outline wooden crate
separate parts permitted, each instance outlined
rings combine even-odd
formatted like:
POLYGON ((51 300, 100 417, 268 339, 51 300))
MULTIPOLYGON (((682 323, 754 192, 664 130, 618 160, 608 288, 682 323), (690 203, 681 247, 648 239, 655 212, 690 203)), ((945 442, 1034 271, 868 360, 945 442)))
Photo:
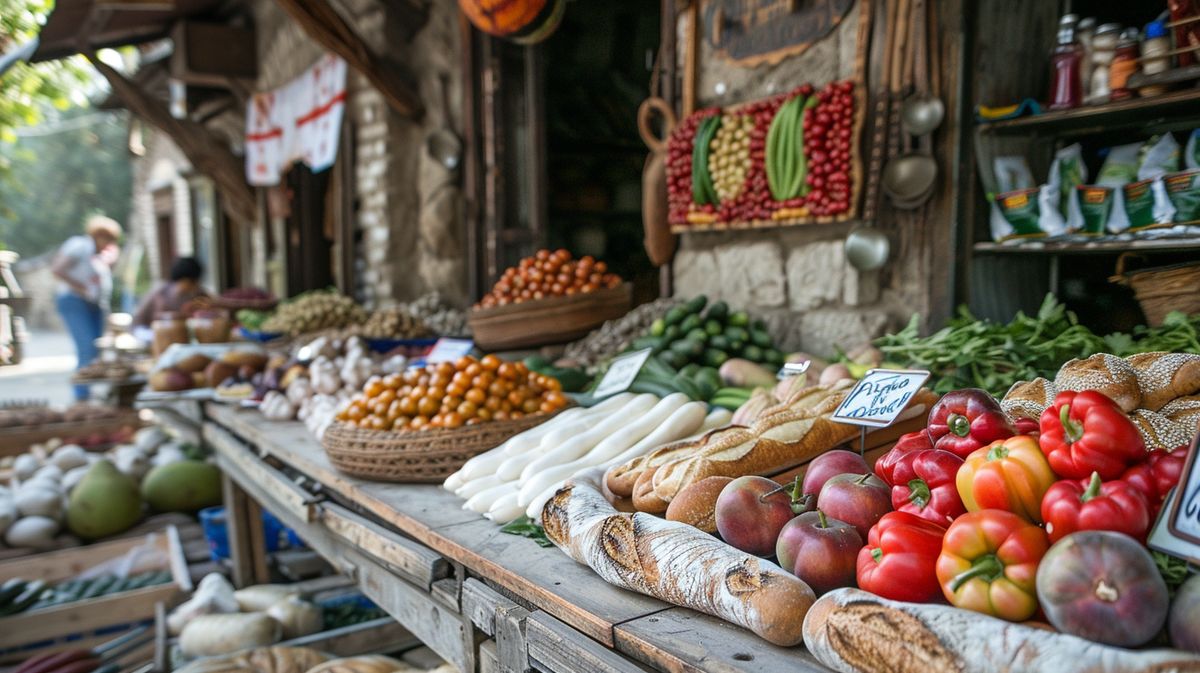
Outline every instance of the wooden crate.
POLYGON ((490 308, 478 308, 471 311, 468 318, 476 346, 486 351, 509 350, 569 342, 584 336, 608 320, 622 316, 630 310, 632 299, 632 285, 624 282, 620 287, 600 289, 594 292, 529 301, 490 308))
POLYGON ((13 456, 26 453, 31 445, 55 438, 72 439, 98 434, 106 435, 128 426, 135 430, 146 425, 134 410, 111 418, 91 421, 77 421, 26 426, 18 426, 0 429, 0 456, 13 456))
POLYGON ((182 594, 191 593, 192 586, 177 530, 171 526, 162 531, 143 537, 125 539, 31 556, 0 563, 0 583, 12 578, 53 582, 66 581, 99 564, 121 557, 150 540, 160 553, 136 565, 131 571, 170 570, 174 582, 109 595, 0 618, 0 661, 18 660, 61 646, 64 636, 88 638, 97 632, 113 627, 153 620, 155 613, 155 605, 160 602, 171 604, 182 594))

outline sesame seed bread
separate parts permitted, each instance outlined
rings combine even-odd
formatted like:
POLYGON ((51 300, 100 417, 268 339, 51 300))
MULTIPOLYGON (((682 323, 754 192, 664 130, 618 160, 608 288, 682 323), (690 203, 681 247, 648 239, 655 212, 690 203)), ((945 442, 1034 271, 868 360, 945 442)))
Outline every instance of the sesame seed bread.
POLYGON ((1005 395, 1001 403, 1002 408, 1012 421, 1023 417, 1037 421, 1043 412, 1051 405, 1058 391, 1053 383, 1046 379, 1040 377, 1030 381, 1020 381, 1014 384, 1005 395))
POLYGON ((1059 392, 1093 390, 1103 393, 1114 400, 1126 413, 1141 408, 1142 395, 1139 385, 1137 372, 1129 362, 1117 356, 1101 353, 1085 359, 1073 359, 1061 367, 1054 381, 1055 387, 1059 392))
POLYGON ((1193 395, 1175 399, 1163 406, 1158 412, 1172 421, 1179 424, 1194 435, 1200 427, 1200 395, 1193 395))
POLYGON ((1129 418, 1137 427, 1142 436, 1147 450, 1160 449, 1171 450, 1179 446, 1190 443, 1195 433, 1195 424, 1189 428, 1186 424, 1177 422, 1158 412, 1144 409, 1139 409, 1129 413, 1129 418))
POLYGON ((1195 394, 1200 391, 1200 355, 1187 353, 1150 352, 1129 356, 1128 361, 1135 371, 1142 397, 1140 408, 1158 411, 1174 399, 1195 394))

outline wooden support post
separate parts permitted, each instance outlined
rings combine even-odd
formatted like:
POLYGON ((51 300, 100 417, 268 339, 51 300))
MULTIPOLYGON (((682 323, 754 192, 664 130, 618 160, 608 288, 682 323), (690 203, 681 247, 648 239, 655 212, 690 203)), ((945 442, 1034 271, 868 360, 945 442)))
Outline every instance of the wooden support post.
POLYGON ((416 90, 407 77, 392 63, 373 53, 362 38, 337 12, 327 0, 275 0, 278 4, 301 28, 313 40, 345 60, 349 66, 363 74, 382 95, 392 108, 402 115, 415 119, 421 118, 424 113, 424 107, 416 90))
POLYGON ((268 556, 264 526, 262 522, 263 510, 260 504, 252 498, 247 496, 246 518, 246 527, 249 539, 250 563, 250 571, 255 584, 265 584, 271 581, 268 563, 268 556))
POLYGON ((246 494, 228 475, 223 473, 222 478, 223 497, 226 516, 226 527, 229 553, 232 566, 231 574, 234 586, 240 588, 254 584, 254 576, 250 536, 248 526, 248 513, 250 500, 246 494))
POLYGON ((85 54, 93 66, 106 78, 112 89, 132 113, 160 130, 172 139, 197 171, 211 178, 222 196, 222 203, 228 215, 234 220, 248 224, 255 221, 257 209, 254 194, 246 181, 243 162, 208 128, 188 119, 177 119, 172 116, 167 106, 142 89, 135 83, 91 54, 85 54))

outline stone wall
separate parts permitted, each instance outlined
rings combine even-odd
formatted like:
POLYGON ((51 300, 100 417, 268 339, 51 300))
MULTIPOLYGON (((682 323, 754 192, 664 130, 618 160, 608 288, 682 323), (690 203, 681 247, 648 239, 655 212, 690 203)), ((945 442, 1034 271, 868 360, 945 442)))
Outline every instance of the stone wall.
POLYGON ((134 157, 132 164, 132 199, 129 222, 123 223, 126 229, 125 252, 116 272, 128 283, 135 283, 139 267, 140 256, 144 255, 153 282, 160 280, 160 253, 154 206, 154 194, 161 190, 170 190, 174 225, 174 256, 190 255, 193 251, 193 235, 188 184, 183 175, 190 171, 190 163, 170 138, 150 125, 142 124, 143 155, 134 157))
MULTIPOLYGON (((467 301, 461 190, 454 176, 428 158, 423 146, 426 135, 445 124, 461 129, 460 88, 457 6, 454 0, 432 0, 425 24, 410 38, 410 26, 400 25, 388 12, 388 4, 371 0, 352 0, 338 6, 375 53, 385 54, 413 76, 427 113, 417 122, 395 113, 360 73, 349 70, 346 121, 351 127, 352 148, 341 148, 340 153, 352 152, 356 227, 359 241, 355 254, 355 294, 366 304, 374 306, 409 300, 435 288, 457 304, 467 301), (441 90, 444 80, 452 110, 443 109, 441 90)), ((323 53, 272 1, 261 0, 253 6, 259 45, 260 75, 255 90, 274 89, 304 71, 323 53)))
MULTIPOLYGON (((925 306, 921 289, 882 274, 861 274, 846 263, 842 243, 854 223, 832 225, 808 225, 764 230, 684 234, 674 264, 675 294, 685 296, 704 293, 761 315, 785 350, 803 350, 827 356, 878 335, 925 306)), ((816 85, 853 76, 859 14, 857 5, 831 34, 798 56, 786 59, 778 65, 744 69, 713 55, 706 41, 701 50, 697 86, 698 106, 727 105, 763 98, 809 81, 816 85)), ((680 19, 680 45, 687 27, 685 17, 680 19)), ((894 251, 892 265, 903 264, 894 251)), ((680 72, 685 54, 681 48, 680 72)))

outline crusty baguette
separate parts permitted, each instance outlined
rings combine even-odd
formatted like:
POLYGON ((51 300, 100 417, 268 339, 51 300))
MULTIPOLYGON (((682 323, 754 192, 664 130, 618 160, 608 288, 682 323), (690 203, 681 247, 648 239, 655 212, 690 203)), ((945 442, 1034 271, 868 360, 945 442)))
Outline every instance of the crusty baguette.
POLYGON ((1024 418, 1039 420, 1042 413, 1052 404, 1057 392, 1054 383, 1044 378, 1038 377, 1031 381, 1018 381, 1011 386, 1001 402, 1001 407, 1009 418, 1013 420, 1024 418))
POLYGON ((1151 352, 1131 355, 1127 360, 1135 371, 1142 399, 1139 407, 1157 412, 1174 399, 1195 394, 1200 390, 1200 355, 1188 353, 1151 352))
POLYGON ((740 426, 728 426, 708 431, 699 437, 686 439, 666 444, 651 452, 610 468, 605 475, 605 488, 614 495, 620 497, 632 497, 637 480, 648 470, 652 471, 660 466, 679 459, 687 457, 703 446, 719 433, 746 431, 740 426))
POLYGON ((826 666, 845 673, 929 673, 933 671, 956 671, 978 673, 1061 673, 1067 671, 1086 671, 1090 673, 1200 673, 1200 655, 1164 649, 1135 651, 1106 646, 1070 635, 1012 623, 967 610, 941 605, 905 603, 887 600, 857 589, 839 589, 824 595, 808 612, 804 622, 804 642, 810 653, 826 666))
POLYGON ((672 501, 666 511, 665 518, 669 520, 688 524, 706 533, 713 533, 717 531, 715 520, 715 506, 720 493, 734 478, 723 476, 714 476, 696 482, 681 491, 672 501))
POLYGON ((1136 370, 1129 362, 1119 357, 1101 352, 1085 359, 1073 359, 1062 365, 1055 378, 1054 385, 1057 391, 1073 391, 1096 390, 1103 393, 1118 403, 1127 413, 1141 407, 1142 395, 1136 370))
POLYGON ((1192 395, 1174 399, 1161 408, 1158 412, 1170 420, 1180 425, 1186 431, 1194 436, 1200 426, 1200 395, 1192 395))
POLYGON ((632 500, 636 511, 652 514, 663 514, 668 510, 669 502, 660 498, 655 492, 653 482, 655 471, 647 470, 642 473, 635 485, 632 500))
MULTIPOLYGON (((713 476, 772 475, 797 467, 857 436, 861 432, 857 426, 835 422, 831 416, 840 404, 846 393, 837 392, 823 397, 813 406, 795 408, 759 419, 749 430, 758 436, 753 440, 731 445, 705 447, 688 458, 662 466, 654 473, 654 490, 659 499, 669 504, 682 489, 695 482, 713 476)), ((923 388, 911 400, 903 413, 914 416, 923 414, 937 399, 937 395, 923 388)))
POLYGON ((771 562, 735 550, 721 541, 690 526, 641 513, 627 514, 617 512, 600 493, 601 470, 593 469, 575 476, 547 502, 541 517, 548 538, 573 559, 590 567, 608 583, 709 614, 748 629, 775 645, 792 646, 801 642, 803 618, 815 598, 810 586, 771 562))

